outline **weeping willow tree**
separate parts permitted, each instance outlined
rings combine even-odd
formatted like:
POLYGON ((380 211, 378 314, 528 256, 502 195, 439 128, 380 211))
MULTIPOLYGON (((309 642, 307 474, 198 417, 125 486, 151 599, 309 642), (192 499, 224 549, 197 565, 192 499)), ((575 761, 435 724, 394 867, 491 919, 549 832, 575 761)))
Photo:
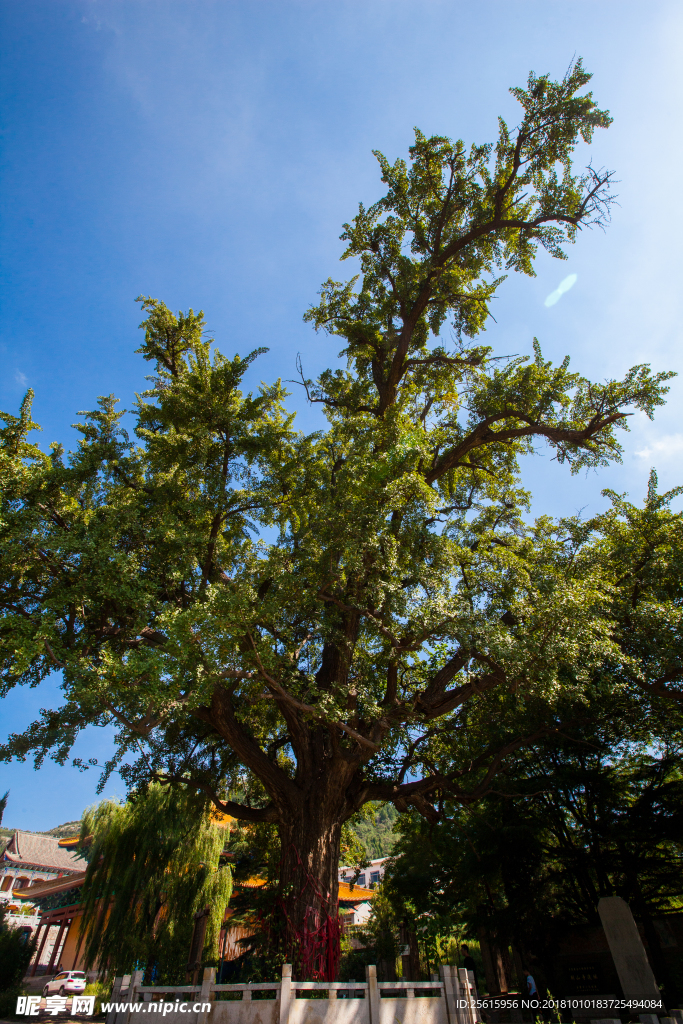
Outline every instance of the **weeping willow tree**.
POLYGON ((85 847, 88 864, 84 886, 83 942, 86 965, 118 974, 144 968, 147 981, 171 983, 182 979, 187 965, 195 914, 209 906, 202 958, 205 962, 217 959, 220 927, 232 889, 231 869, 221 861, 226 835, 194 793, 153 784, 145 791, 133 792, 125 804, 107 800, 85 812, 81 824, 81 845, 85 847))

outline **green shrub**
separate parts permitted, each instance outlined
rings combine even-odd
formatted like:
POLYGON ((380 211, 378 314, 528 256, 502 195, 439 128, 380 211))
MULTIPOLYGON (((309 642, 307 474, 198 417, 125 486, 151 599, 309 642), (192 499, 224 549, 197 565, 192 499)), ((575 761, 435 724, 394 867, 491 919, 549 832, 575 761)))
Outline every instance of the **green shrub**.
POLYGON ((0 931, 0 993, 16 989, 20 986, 29 965, 35 949, 35 939, 26 939, 26 934, 16 929, 5 928, 0 931))
POLYGON ((14 988, 0 991, 0 1020, 4 1021, 18 1019, 16 1016, 16 1006, 17 998, 22 994, 22 990, 19 986, 14 988))

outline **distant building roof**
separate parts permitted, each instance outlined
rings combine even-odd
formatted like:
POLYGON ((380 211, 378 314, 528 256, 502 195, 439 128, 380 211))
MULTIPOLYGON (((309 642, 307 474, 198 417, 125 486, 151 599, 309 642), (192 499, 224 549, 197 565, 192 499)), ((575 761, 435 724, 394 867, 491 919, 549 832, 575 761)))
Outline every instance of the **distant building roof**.
POLYGON ((344 881, 339 881, 339 899, 340 903, 370 901, 375 898, 376 894, 374 890, 357 885, 352 885, 344 881))
POLYGON ((266 885, 266 879, 257 876, 253 876, 243 881, 237 882, 235 884, 242 887, 251 888, 260 888, 266 885))
MULTIPOLYGON (((340 909, 349 908, 364 902, 370 902, 375 898, 376 892, 371 889, 356 885, 352 885, 343 881, 339 881, 338 896, 340 909)), ((266 884, 266 880, 256 876, 236 884, 242 887, 249 888, 261 888, 266 884)))
POLYGON ((75 873, 82 869, 84 862, 79 854, 69 849, 62 848, 58 839, 30 832, 16 831, 5 848, 2 855, 2 861, 10 863, 18 867, 39 869, 75 873))

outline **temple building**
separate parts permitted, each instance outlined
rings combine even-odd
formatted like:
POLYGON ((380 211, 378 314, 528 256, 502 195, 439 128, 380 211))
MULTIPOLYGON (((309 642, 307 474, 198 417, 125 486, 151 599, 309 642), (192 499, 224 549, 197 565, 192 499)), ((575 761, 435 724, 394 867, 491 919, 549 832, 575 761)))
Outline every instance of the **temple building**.
POLYGON ((84 869, 85 863, 78 853, 62 844, 60 840, 43 835, 24 831, 15 831, 0 857, 0 900, 7 902, 12 900, 14 891, 34 886, 64 876, 75 875, 84 869))

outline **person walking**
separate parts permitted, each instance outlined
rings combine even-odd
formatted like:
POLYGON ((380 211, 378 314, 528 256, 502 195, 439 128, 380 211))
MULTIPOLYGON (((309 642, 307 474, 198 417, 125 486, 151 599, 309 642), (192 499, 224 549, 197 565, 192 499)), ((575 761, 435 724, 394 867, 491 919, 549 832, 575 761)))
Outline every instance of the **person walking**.
MULTIPOLYGON (((529 970, 523 967, 523 973, 525 977, 527 991, 526 992, 527 999, 532 1000, 539 1000, 538 992, 535 980, 529 971, 529 970)), ((534 1007, 531 1010, 533 1022, 536 1022, 538 1018, 538 1009, 534 1007)))

